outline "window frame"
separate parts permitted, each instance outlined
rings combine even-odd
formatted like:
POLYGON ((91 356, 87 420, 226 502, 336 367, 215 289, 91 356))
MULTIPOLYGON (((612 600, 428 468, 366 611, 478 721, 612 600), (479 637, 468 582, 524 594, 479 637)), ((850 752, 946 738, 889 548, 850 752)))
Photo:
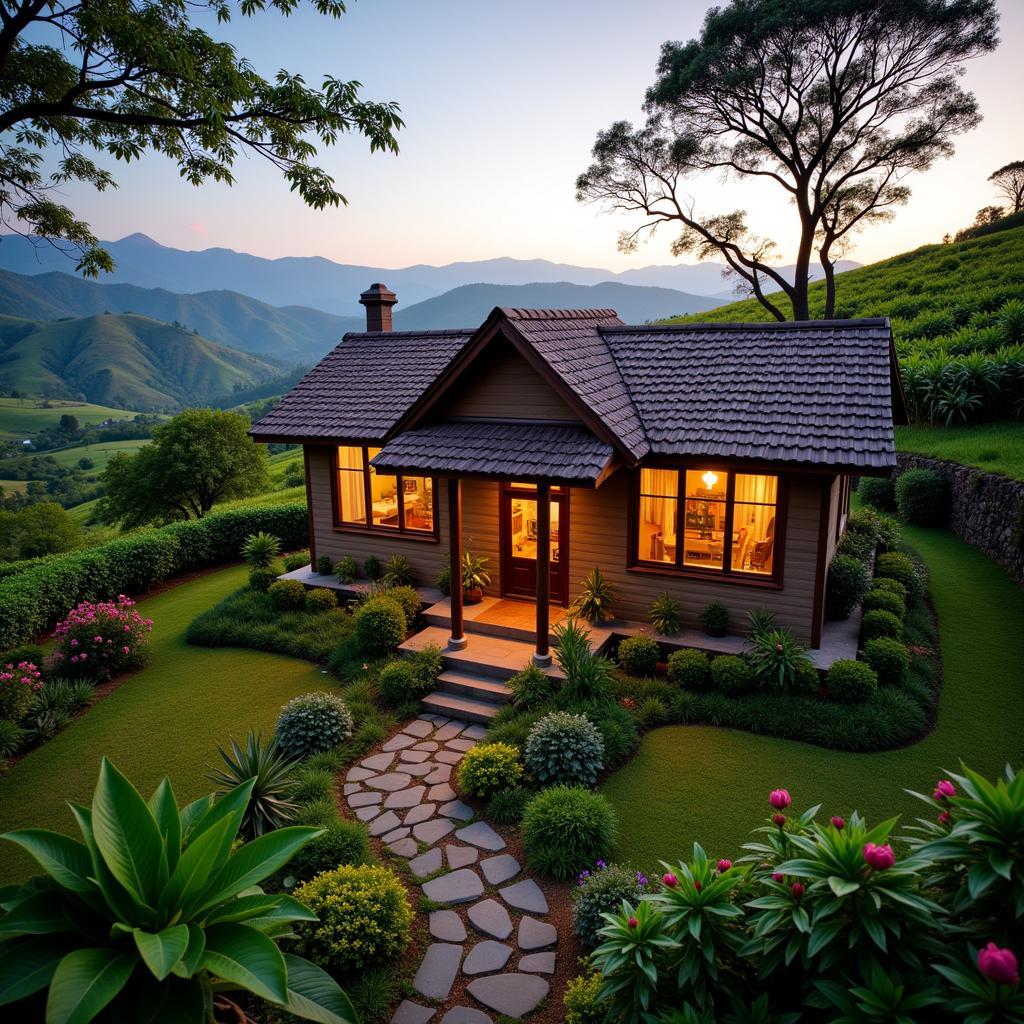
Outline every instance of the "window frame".
POLYGON ((633 474, 629 529, 629 552, 626 569, 632 572, 696 579, 772 589, 782 589, 783 584, 786 525, 789 491, 787 474, 776 471, 764 471, 756 467, 736 466, 711 462, 655 464, 638 467, 633 474), (735 474, 775 476, 777 480, 775 511, 774 551, 771 574, 764 574, 732 569, 732 543, 724 544, 722 569, 713 569, 683 564, 683 544, 677 544, 676 561, 672 563, 639 558, 639 548, 642 469, 670 470, 679 473, 676 496, 676 536, 684 537, 686 472, 703 472, 708 469, 728 474, 725 502, 725 521, 723 533, 731 539, 735 505, 735 474))
POLYGON ((438 543, 440 538, 438 477, 428 474, 406 474, 380 473, 376 475, 395 477, 399 520, 397 526, 382 526, 372 522, 372 481, 373 471, 370 466, 369 448, 379 449, 379 445, 354 444, 342 445, 335 444, 332 448, 331 463, 332 467, 331 486, 333 527, 334 531, 397 537, 405 540, 438 543), (403 481, 404 477, 428 479, 431 483, 433 530, 422 530, 406 527, 405 504, 403 481), (365 514, 367 522, 363 524, 343 521, 339 480, 341 472, 362 473, 365 514), (361 470, 344 468, 339 463, 339 447, 360 449, 363 463, 361 470))

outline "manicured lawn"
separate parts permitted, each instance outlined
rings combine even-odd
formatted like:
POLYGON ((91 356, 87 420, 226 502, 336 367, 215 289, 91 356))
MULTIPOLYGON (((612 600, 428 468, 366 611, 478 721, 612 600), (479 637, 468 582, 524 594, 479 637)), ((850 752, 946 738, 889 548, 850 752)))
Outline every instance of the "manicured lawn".
POLYGON ((991 472, 997 472, 1024 481, 1024 422, 1001 422, 949 428, 921 426, 896 427, 896 442, 898 450, 942 458, 991 472))
POLYGON ((713 857, 736 855, 750 828, 760 824, 768 811, 767 794, 773 788, 788 787, 799 809, 821 802, 823 815, 847 814, 856 807, 874 821, 897 813, 913 817, 926 808, 903 792, 904 787, 927 791, 944 767, 956 769, 961 759, 992 777, 1008 762, 1020 765, 1024 750, 1024 595, 995 564, 948 532, 906 528, 903 537, 923 555, 931 572, 931 591, 940 621, 944 679, 938 728, 913 747, 879 754, 854 754, 831 751, 797 743, 708 727, 667 726, 647 734, 635 759, 602 787, 619 812, 620 836, 616 859, 643 868, 689 856, 693 840, 699 840, 713 857))
MULTIPOLYGON (((217 757, 216 744, 226 742, 229 735, 242 736, 251 725, 270 733, 282 704, 296 694, 329 687, 326 677, 308 662, 248 650, 192 648, 183 639, 187 625, 199 613, 239 587, 246 577, 243 566, 215 572, 140 603, 145 614, 154 620, 151 664, 50 742, 32 752, 0 779, 0 831, 29 825, 71 832, 75 828, 64 802, 90 800, 101 756, 106 753, 147 795, 165 774, 170 775, 180 803, 210 791, 204 774, 217 757)), ((0 883, 15 881, 29 873, 31 862, 6 843, 0 843, 0 883)))

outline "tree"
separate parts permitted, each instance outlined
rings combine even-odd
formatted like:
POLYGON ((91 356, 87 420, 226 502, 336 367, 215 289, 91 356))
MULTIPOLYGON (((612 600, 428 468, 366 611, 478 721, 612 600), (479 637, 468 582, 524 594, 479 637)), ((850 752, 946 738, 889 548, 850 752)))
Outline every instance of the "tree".
POLYGON ((202 517, 218 502, 259 493, 267 487, 269 480, 265 450, 253 442, 247 433, 249 422, 244 416, 229 411, 206 409, 188 409, 154 430, 152 442, 144 446, 134 455, 119 453, 111 460, 101 478, 107 489, 98 511, 103 521, 130 528, 150 523, 202 517))
POLYGON ((81 529, 62 506, 52 502, 40 502, 16 511, 0 511, 0 561, 13 561, 67 551, 77 547, 81 540, 81 529))
POLYGON ((953 153, 952 138, 980 123, 976 99, 956 82, 965 61, 995 48, 997 21, 994 0, 734 0, 707 13, 699 39, 663 44, 656 81, 645 94, 646 125, 637 129, 624 120, 599 133, 593 151, 595 162, 577 181, 577 199, 604 203, 612 210, 644 213, 644 223, 620 236, 620 249, 634 251, 640 238, 666 223, 678 229, 672 253, 723 258, 728 268, 776 319, 786 319, 780 302, 766 295, 766 288, 781 290, 795 320, 809 319, 808 288, 811 257, 816 249, 826 280, 825 318, 835 312, 834 266, 857 229, 889 217, 910 195, 905 176, 953 153), (753 233, 744 208, 716 214, 698 209, 697 199, 682 192, 684 181, 713 173, 735 183, 760 181, 777 186, 794 208, 799 231, 792 282, 771 264, 776 242, 753 233))
POLYGON ((66 434, 73 435, 77 433, 79 429, 79 422, 75 416, 71 414, 64 414, 60 417, 59 426, 61 431, 66 434))
MULTIPOLYGON (((5 228, 47 239, 79 255, 77 268, 89 277, 113 269, 113 261, 87 225, 53 195, 69 181, 86 182, 101 191, 117 185, 111 173, 93 158, 96 153, 127 162, 151 149, 176 161, 182 177, 196 186, 210 179, 232 184, 235 159, 244 151, 269 159, 306 203, 316 209, 345 202, 331 177, 311 162, 316 156, 316 144, 333 145, 341 133, 358 132, 369 140, 371 150, 397 151, 395 132, 403 125, 397 104, 361 100, 361 83, 326 76, 321 89, 309 89, 302 77, 280 69, 272 81, 264 79, 228 43, 217 40, 193 21, 207 10, 222 24, 237 11, 250 18, 271 9, 288 16, 302 0, 105 0, 0 0, 0 222, 5 228)), ((336 18, 345 12, 345 0, 310 0, 319 13, 336 18)))
POLYGON ((1013 161, 996 170, 987 179, 994 184, 997 191, 1006 197, 1011 203, 1011 214, 1019 213, 1024 207, 1024 161, 1013 161))

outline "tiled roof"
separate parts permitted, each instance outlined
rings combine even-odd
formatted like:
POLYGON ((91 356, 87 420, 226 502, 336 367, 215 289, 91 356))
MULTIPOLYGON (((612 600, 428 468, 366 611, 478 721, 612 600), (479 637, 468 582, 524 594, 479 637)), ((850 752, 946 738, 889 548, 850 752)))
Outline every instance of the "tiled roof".
POLYGON ((545 477, 567 484, 593 485, 608 467, 614 455, 613 447, 581 427, 498 423, 452 422, 432 425, 404 432, 389 441, 370 462, 381 471, 416 473, 469 474, 511 478, 545 477))
POLYGON ((340 344, 303 377, 283 399, 251 429, 256 440, 291 437, 304 438, 383 440, 407 409, 443 371, 473 333, 473 329, 346 334, 340 344))
POLYGON ((601 329, 637 409, 652 453, 659 455, 734 458, 884 469, 895 464, 889 323, 884 319, 766 324, 695 324, 601 329))

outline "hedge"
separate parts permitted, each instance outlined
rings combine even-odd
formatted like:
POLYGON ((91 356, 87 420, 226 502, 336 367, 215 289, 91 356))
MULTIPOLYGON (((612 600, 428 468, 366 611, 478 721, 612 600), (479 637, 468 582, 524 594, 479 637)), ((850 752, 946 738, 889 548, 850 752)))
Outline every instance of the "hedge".
POLYGON ((82 600, 100 600, 143 591, 153 584, 187 571, 238 558, 242 543, 247 535, 262 530, 278 535, 286 549, 307 544, 307 512, 305 502, 278 505, 246 507, 207 515, 204 519, 181 522, 127 536, 96 547, 45 558, 16 575, 0 578, 0 650, 31 640, 54 625, 82 600))

